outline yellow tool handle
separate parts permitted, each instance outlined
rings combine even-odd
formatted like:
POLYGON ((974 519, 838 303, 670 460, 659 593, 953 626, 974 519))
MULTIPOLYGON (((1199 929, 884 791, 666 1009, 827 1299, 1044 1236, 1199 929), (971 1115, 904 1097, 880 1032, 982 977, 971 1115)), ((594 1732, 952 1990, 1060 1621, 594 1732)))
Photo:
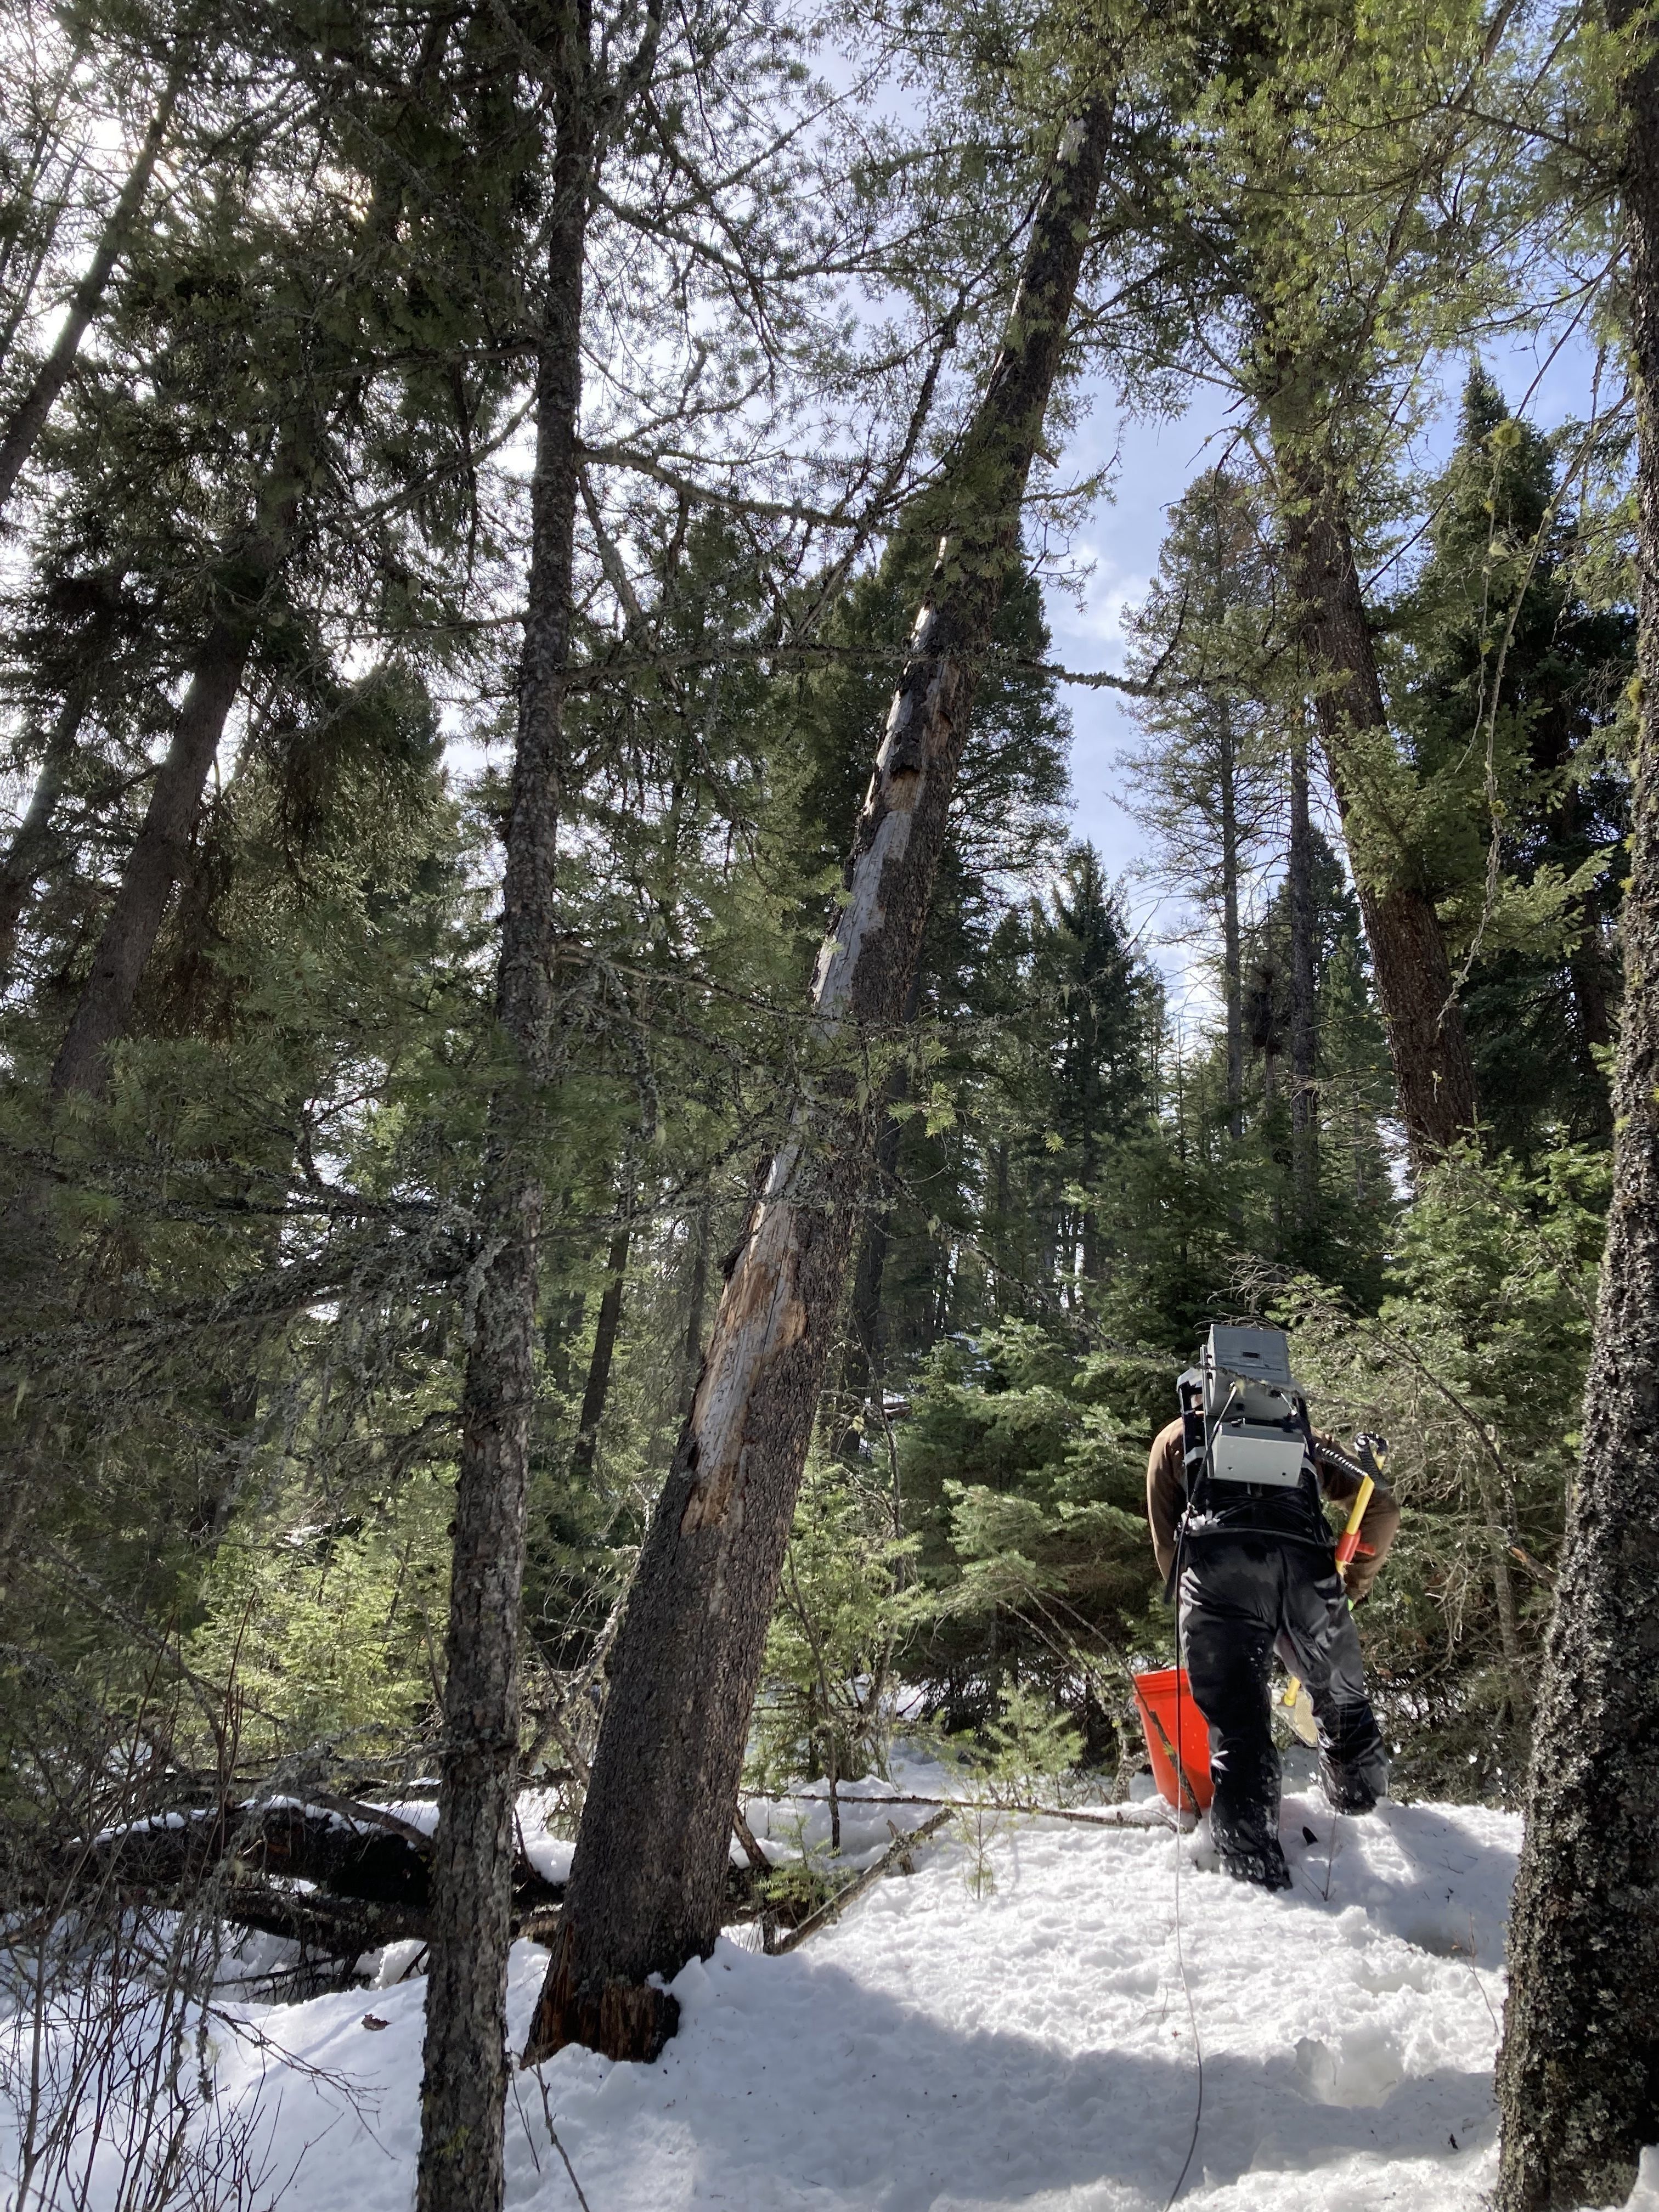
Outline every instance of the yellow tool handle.
POLYGON ((1346 1580, 1346 1571, 1356 1553, 1364 1518, 1375 1489, 1375 1482, 1369 1474, 1363 1479, 1354 1499, 1343 1534, 1336 1547, 1336 1558, 1339 1571, 1346 1580))

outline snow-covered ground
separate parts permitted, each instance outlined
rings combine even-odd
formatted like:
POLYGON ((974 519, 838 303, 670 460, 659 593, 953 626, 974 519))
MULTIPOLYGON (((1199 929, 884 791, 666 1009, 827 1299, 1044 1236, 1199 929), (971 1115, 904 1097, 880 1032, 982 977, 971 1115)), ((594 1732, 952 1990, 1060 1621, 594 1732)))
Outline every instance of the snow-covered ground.
MULTIPOLYGON (((681 2031, 653 2067, 617 2066, 574 2048, 515 2080, 507 2116, 508 2203, 553 2212, 605 2212, 721 2206, 773 2212, 1163 2212, 1177 2185, 1182 2206, 1273 2212, 1476 2212, 1495 2175, 1492 2072, 1503 1998, 1502 1939, 1520 1832, 1516 1819, 1480 1808, 1389 1803, 1367 1820, 1335 1820, 1304 1773, 1286 1795, 1281 1826, 1295 1887, 1279 1897, 1238 1887, 1218 1873, 1204 1828, 1178 1839, 1154 1803, 1125 1809, 1127 1825, 1103 1828, 1009 1815, 951 1828, 793 1954, 769 1959, 741 1928, 680 1976, 681 2031)), ((203 2123, 234 2148, 189 2197, 221 2212, 409 2212, 414 2188, 424 1983, 398 1979, 416 1946, 398 1945, 378 1960, 380 1986, 294 2004, 233 2004, 240 2033, 215 2028, 203 2123)), ((961 1776, 917 1760, 844 1801, 843 1850, 854 1863, 871 1861, 925 1811, 881 1802, 887 1789, 957 1796, 961 1776)), ((750 1807, 752 1824, 783 1849, 821 1843, 829 1821, 820 1800, 750 1807)), ((521 2044, 547 1954, 520 1943, 512 1960, 509 2027, 521 2044)), ((526 1799, 520 1820, 538 1863, 560 1875, 569 1855, 526 1799)), ((105 2143, 88 2201, 94 2212, 115 2203, 118 2164, 105 2143)), ((1659 2154, 1647 2154, 1630 2212, 1659 2212, 1659 2154)), ((15 2179, 14 2145, 0 2138, 0 2175, 15 2179)))
MULTIPOLYGON (((690 2205, 830 2212, 1161 2212, 1200 2124, 1182 2204, 1299 2212, 1475 2209, 1494 2175, 1495 2123, 1491 2078, 1502 1998, 1502 1930, 1520 1832, 1514 1818, 1476 1808, 1389 1804, 1369 1820, 1336 1822, 1316 1790, 1286 1795, 1283 1829, 1296 1886, 1282 1897, 1241 1888, 1215 1871, 1202 1830, 1179 1841, 1161 1824, 1110 1829, 1006 1820, 978 1850, 958 1834, 925 1848, 914 1877, 890 1876, 793 1955, 769 1959, 733 1937, 678 1978, 682 2029, 654 2067, 617 2066, 574 2048, 517 2081, 508 2114, 509 2203, 544 2212, 575 2212, 576 2194, 548 2132, 550 2114, 592 2212, 665 2212, 690 2205)), ((219 2100, 270 2100, 278 2165, 306 2212, 404 2212, 411 2200, 424 1985, 417 1981, 257 2011, 268 2035, 355 2093, 228 2046, 221 2055, 219 2100)), ((522 2039, 546 1954, 526 1943, 513 1958, 509 2024, 522 2039)), ((844 1841, 871 1854, 888 1841, 887 1813, 851 1813, 844 1841)), ((911 1767, 902 1786, 937 1789, 944 1776, 911 1767)), ((787 1808, 775 1808, 772 1832, 789 1832, 787 1808)))

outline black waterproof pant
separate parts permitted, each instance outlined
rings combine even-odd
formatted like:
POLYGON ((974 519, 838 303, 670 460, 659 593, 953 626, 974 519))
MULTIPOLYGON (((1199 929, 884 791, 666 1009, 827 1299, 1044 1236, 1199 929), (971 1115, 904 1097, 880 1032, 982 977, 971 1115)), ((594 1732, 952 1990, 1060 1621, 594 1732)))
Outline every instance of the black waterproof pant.
POLYGON ((1194 1701, 1209 1725, 1214 1796, 1211 1831, 1222 1856, 1277 1861, 1281 1766, 1272 1734, 1269 1668, 1274 1650, 1310 1692, 1319 1733, 1322 1778, 1338 1811, 1368 1812, 1387 1789, 1388 1761, 1379 1728, 1365 1692, 1359 1643, 1348 1602, 1330 1550, 1272 1534, 1210 1528, 1183 1540, 1179 1588, 1179 1636, 1194 1701))

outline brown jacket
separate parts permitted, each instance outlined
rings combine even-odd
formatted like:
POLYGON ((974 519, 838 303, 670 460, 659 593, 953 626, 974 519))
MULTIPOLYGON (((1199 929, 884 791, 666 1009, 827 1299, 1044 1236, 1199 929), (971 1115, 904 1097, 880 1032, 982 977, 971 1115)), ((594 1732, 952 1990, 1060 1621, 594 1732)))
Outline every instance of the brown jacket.
MULTIPOLYGON (((1148 1516, 1158 1569, 1167 1581, 1175 1562, 1177 1525, 1186 1507, 1182 1422, 1177 1418, 1158 1434, 1152 1445, 1147 1474, 1148 1516)), ((1393 1494, 1379 1486, 1373 1493, 1361 1525, 1359 1548, 1345 1577, 1351 1601, 1357 1605, 1366 1597, 1397 1531, 1401 1510, 1393 1494)), ((1340 1504, 1353 1498, 1358 1486, 1352 1476, 1325 1462, 1321 1447, 1340 1451, 1334 1440, 1315 1432, 1316 1465, 1322 1495, 1340 1504)))

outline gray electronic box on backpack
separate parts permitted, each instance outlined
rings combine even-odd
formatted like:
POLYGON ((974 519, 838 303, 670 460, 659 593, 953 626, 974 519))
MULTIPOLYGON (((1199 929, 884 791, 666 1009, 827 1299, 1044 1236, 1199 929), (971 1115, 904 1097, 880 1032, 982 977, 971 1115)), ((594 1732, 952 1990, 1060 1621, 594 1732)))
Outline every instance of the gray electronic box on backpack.
POLYGON ((1200 1365, 1181 1376, 1182 1406, 1197 1413, 1201 1405, 1209 1474, 1213 1480, 1288 1488, 1299 1483, 1309 1449, 1301 1389, 1291 1374, 1287 1337, 1279 1329, 1211 1325, 1200 1365))

